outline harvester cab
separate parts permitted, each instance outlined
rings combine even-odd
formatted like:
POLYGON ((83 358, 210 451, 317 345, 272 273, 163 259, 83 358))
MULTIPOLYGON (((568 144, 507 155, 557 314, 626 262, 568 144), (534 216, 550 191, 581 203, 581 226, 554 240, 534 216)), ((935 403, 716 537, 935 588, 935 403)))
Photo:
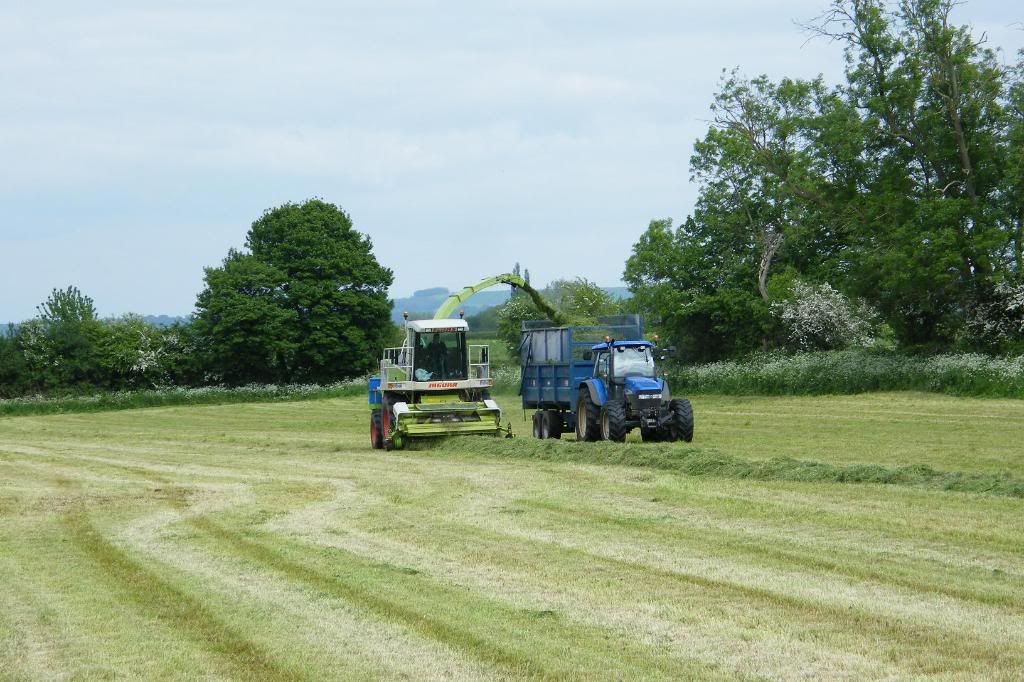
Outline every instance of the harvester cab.
POLYGON ((510 435, 511 430, 501 428, 501 410, 489 396, 492 383, 487 346, 469 344, 467 340, 468 323, 462 319, 433 319, 406 322, 406 334, 403 346, 385 349, 380 365, 380 374, 369 381, 370 429, 371 446, 375 448, 403 448, 411 439, 462 434, 510 435))

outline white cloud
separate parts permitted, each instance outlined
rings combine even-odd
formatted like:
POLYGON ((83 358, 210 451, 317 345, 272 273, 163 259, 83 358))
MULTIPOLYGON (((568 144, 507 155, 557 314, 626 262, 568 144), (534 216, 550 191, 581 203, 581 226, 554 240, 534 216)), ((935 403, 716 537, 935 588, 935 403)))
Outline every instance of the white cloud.
MULTIPOLYGON (((44 2, 0 8, 0 159, 0 199, 5 207, 0 232, 0 319, 31 314, 39 292, 70 283, 95 286, 92 294, 106 311, 187 312, 194 299, 203 264, 217 263, 230 244, 241 245, 247 225, 269 206, 316 195, 338 202, 373 236, 381 259, 396 271, 396 294, 436 284, 457 286, 521 260, 541 281, 575 273, 609 284, 617 282, 631 245, 651 217, 684 216, 695 197, 687 166, 693 140, 704 133, 709 104, 722 68, 736 66, 751 74, 839 77, 843 62, 837 48, 818 41, 808 44, 792 20, 810 20, 826 1, 696 3, 667 0, 506 0, 502 2, 255 2, 79 3, 44 2), (139 264, 159 252, 161 266, 123 276, 116 258, 139 264), (59 268, 47 254, 66 254, 59 268), (177 249, 166 235, 182 234, 177 249)), ((998 26, 1010 11, 990 0, 969 5, 987 25, 998 26)))

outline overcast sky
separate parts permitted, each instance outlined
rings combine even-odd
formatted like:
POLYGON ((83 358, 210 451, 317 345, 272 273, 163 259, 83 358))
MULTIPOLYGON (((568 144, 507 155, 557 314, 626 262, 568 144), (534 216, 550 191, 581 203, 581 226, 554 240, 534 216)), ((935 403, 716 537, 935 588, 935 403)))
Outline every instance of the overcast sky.
MULTIPOLYGON (((841 78, 843 62, 839 46, 807 39, 794 22, 811 20, 827 6, 826 0, 688 2, 677 0, 594 0, 290 2, 7 2, 0 11, 0 321, 28 319, 52 288, 74 284, 94 298, 101 314, 189 314, 202 284, 203 266, 218 265, 230 247, 241 247, 250 223, 268 207, 317 196, 344 207, 360 230, 372 236, 377 258, 396 272, 392 297, 435 285, 458 288, 522 262, 538 283, 578 274, 605 285, 618 285, 629 249, 653 217, 685 218, 697 194, 687 169, 693 143, 706 130, 712 96, 723 68, 738 67, 747 75, 841 78)), ((1011 58, 1023 42, 1017 3, 973 0, 958 13, 1011 58)))

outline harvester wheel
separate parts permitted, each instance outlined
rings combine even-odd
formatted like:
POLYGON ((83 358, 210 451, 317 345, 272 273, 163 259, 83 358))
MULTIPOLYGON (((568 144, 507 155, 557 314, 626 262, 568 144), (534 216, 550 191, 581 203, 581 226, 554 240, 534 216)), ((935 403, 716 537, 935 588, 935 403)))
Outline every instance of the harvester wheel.
POLYGON ((577 441, 597 441, 600 436, 599 415, 600 409, 591 399, 588 389, 584 387, 579 391, 576 414, 576 435, 577 441))
POLYGON ((546 428, 546 437, 556 439, 560 439, 563 425, 561 412, 555 410, 548 410, 544 412, 544 418, 543 427, 546 428))
POLYGON ((371 411, 370 430, 370 441, 373 449, 382 449, 384 446, 384 441, 382 413, 380 409, 376 409, 371 411))
POLYGON ((673 436, 672 440, 680 439, 686 442, 691 442, 693 438, 694 428, 694 420, 692 408, 690 401, 686 399, 678 399, 670 401, 670 408, 672 415, 672 421, 670 429, 673 436))
POLYGON ((601 434, 603 439, 616 442, 624 442, 626 435, 626 419, 625 406, 620 401, 608 401, 601 415, 601 434))

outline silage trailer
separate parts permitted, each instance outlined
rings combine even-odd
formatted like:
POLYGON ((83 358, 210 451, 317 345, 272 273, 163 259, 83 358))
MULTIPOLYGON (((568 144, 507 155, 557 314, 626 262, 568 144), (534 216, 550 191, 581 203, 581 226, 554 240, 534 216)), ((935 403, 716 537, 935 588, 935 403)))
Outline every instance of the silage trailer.
POLYGON ((533 416, 533 435, 538 438, 560 438, 563 432, 575 431, 578 441, 606 440, 623 442, 630 430, 639 428, 644 441, 691 441, 693 437, 693 411, 689 400, 682 398, 672 399, 668 382, 657 374, 655 360, 665 358, 673 349, 659 349, 654 342, 643 339, 642 319, 637 314, 599 318, 599 324, 588 326, 551 326, 549 322, 522 322, 520 350, 521 376, 520 392, 524 409, 536 410, 533 416))

